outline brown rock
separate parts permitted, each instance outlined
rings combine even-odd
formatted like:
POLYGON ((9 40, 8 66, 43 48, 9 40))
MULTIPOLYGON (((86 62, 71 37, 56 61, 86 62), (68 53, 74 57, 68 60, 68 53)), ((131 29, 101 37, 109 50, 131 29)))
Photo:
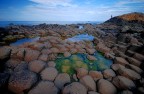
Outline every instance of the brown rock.
POLYGON ((96 81, 103 78, 103 76, 101 72, 95 71, 89 71, 89 75, 96 81))
POLYGON ((41 78, 44 80, 54 81, 55 77, 57 76, 58 72, 55 68, 51 67, 47 68, 45 68, 41 73, 41 78))
POLYGON ((96 91, 96 84, 91 76, 85 75, 87 76, 85 76, 80 79, 80 83, 81 83, 87 88, 88 88, 89 91, 96 91))
POLYGON ((116 94, 117 92, 117 90, 115 86, 110 82, 106 80, 102 79, 99 80, 97 86, 98 84, 98 92, 101 94, 116 94))
POLYGON ((133 81, 125 77, 121 76, 116 76, 115 78, 114 76, 112 83, 119 89, 132 89, 136 87, 133 81))
POLYGON ((56 65, 57 64, 53 61, 49 61, 48 64, 49 67, 55 67, 56 65))
POLYGON ((126 58, 128 59, 129 63, 139 67, 140 66, 142 62, 139 61, 131 57, 126 58))
POLYGON ((65 84, 70 83, 70 76, 66 73, 61 73, 60 75, 59 73, 54 82, 56 86, 60 89, 62 89, 63 88, 65 84))
POLYGON ((24 60, 28 62, 35 60, 37 60, 39 55, 40 55, 40 52, 35 50, 27 50, 29 49, 26 50, 25 59, 24 60))
POLYGON ((0 60, 2 60, 8 58, 9 58, 11 51, 12 50, 6 47, 1 47, 0 50, 0 60))
POLYGON ((88 70, 84 68, 81 68, 77 69, 77 76, 79 79, 87 75, 88 74, 88 70))
POLYGON ((64 57, 68 57, 72 55, 68 52, 64 52, 64 57))
POLYGON ((29 69, 34 72, 39 73, 41 71, 43 71, 41 70, 45 67, 46 63, 40 60, 35 60, 30 62, 29 63, 29 69))
POLYGON ((53 82, 46 81, 42 81, 38 83, 38 85, 29 91, 28 94, 58 94, 58 90, 54 84, 53 82))
POLYGON ((62 94, 87 94, 87 88, 86 90, 85 85, 84 87, 81 83, 77 82, 74 82, 69 85, 64 87, 63 92, 62 90, 62 94))
POLYGON ((87 57, 88 59, 93 61, 96 60, 97 60, 94 56, 90 55, 87 55, 87 57))
POLYGON ((40 55, 38 59, 46 62, 48 59, 47 60, 48 56, 49 55, 43 54, 41 55, 40 55))
POLYGON ((103 71, 104 78, 111 79, 113 79, 111 78, 116 76, 115 72, 111 69, 107 69, 103 71))
POLYGON ((115 63, 118 64, 124 65, 129 64, 124 58, 120 57, 116 57, 114 60, 115 63))

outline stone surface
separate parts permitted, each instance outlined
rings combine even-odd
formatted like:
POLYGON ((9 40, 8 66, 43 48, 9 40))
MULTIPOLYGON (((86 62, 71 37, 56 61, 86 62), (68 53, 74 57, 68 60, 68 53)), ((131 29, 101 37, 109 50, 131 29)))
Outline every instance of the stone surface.
POLYGON ((124 65, 129 64, 124 58, 120 57, 116 57, 114 60, 114 63, 124 65))
POLYGON ((43 71, 41 70, 45 67, 46 63, 40 60, 36 60, 29 62, 29 70, 30 70, 34 72, 39 73, 41 71, 43 71))
POLYGON ((131 69, 140 74, 143 73, 143 70, 136 66, 131 64, 127 64, 129 65, 126 65, 126 69, 127 68, 131 69))
POLYGON ((139 67, 140 66, 142 62, 139 61, 131 57, 126 58, 128 59, 129 63, 139 67))
POLYGON ((87 88, 88 88, 89 91, 96 91, 96 84, 91 76, 85 75, 87 76, 85 76, 80 79, 80 83, 81 83, 87 88))
POLYGON ((48 59, 48 55, 44 54, 43 54, 41 55, 40 55, 38 59, 46 62, 48 59))
POLYGON ((40 55, 40 52, 35 50, 26 50, 25 59, 24 60, 28 62, 35 60, 37 60, 39 55, 40 55))
POLYGON ((49 61, 48 64, 49 67, 55 67, 56 65, 57 64, 53 61, 49 61))
POLYGON ((90 54, 95 54, 93 53, 97 50, 93 49, 86 49, 87 53, 90 54))
POLYGON ((84 68, 78 68, 77 71, 77 76, 79 79, 82 78, 82 77, 87 75, 88 74, 88 70, 84 68))
POLYGON ((93 61, 96 60, 97 60, 94 56, 90 55, 87 55, 87 57, 88 59, 93 61))
POLYGON ((35 83, 36 83, 37 79, 37 77, 35 73, 25 70, 25 71, 16 72, 12 74, 9 80, 8 87, 8 89, 17 94, 23 93, 23 91, 28 89, 32 87, 31 86, 35 83))
POLYGON ((74 82, 69 85, 65 86, 62 92, 62 94, 87 94, 87 88, 80 83, 78 82, 74 82))
POLYGON ((71 53, 67 52, 64 52, 64 57, 67 57, 71 56, 71 53))
POLYGON ((29 91, 28 94, 58 94, 58 90, 54 84, 53 82, 46 81, 42 81, 38 83, 38 85, 29 91))
POLYGON ((135 53, 133 57, 134 58, 140 61, 144 61, 144 55, 137 53, 135 53))
POLYGON ((119 89, 132 89, 136 87, 133 81, 123 76, 116 76, 115 78, 114 76, 112 83, 119 89))
POLYGON ((54 82, 56 86, 60 89, 62 89, 63 88, 65 84, 70 83, 70 76, 66 73, 61 73, 60 75, 59 73, 54 82))
POLYGON ((92 91, 89 91, 88 94, 100 94, 100 93, 92 91))
POLYGON ((55 68, 51 67, 47 68, 45 68, 41 73, 41 78, 44 80, 54 81, 55 77, 57 76, 58 72, 55 68))
POLYGON ((1 47, 0 50, 0 60, 2 60, 8 58, 9 58, 11 51, 12 50, 6 47, 1 47))
POLYGON ((127 90, 123 90, 123 91, 119 93, 121 94, 133 94, 131 91, 127 90))
POLYGON ((6 63, 6 67, 13 69, 19 64, 20 64, 21 61, 19 60, 13 59, 9 59, 6 63))
POLYGON ((23 61, 21 61, 16 67, 14 70, 14 72, 25 71, 23 70, 28 70, 28 63, 23 61))
POLYGON ((119 74, 133 80, 137 80, 141 78, 141 76, 137 73, 134 71, 130 69, 124 68, 126 69, 119 69, 118 72, 119 74))
POLYGON ((111 78, 116 76, 115 72, 111 69, 107 69, 103 71, 104 78, 111 79, 113 79, 111 78))
POLYGON ((118 71, 120 69, 124 69, 125 67, 123 65, 119 64, 112 64, 111 67, 114 71, 118 71))
POLYGON ((98 88, 98 92, 101 94, 116 94, 117 92, 117 90, 115 86, 110 82, 106 80, 102 79, 100 79, 97 84, 98 88))
POLYGON ((103 76, 101 72, 95 71, 89 71, 89 75, 96 81, 103 78, 103 76))

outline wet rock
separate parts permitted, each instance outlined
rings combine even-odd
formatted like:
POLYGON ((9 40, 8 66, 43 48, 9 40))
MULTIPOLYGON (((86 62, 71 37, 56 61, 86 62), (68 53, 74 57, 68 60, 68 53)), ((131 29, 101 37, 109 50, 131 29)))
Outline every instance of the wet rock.
POLYGON ((93 61, 96 60, 97 60, 94 56, 90 55, 87 55, 87 57, 88 59, 93 61))
POLYGON ((133 57, 134 58, 140 61, 144 61, 144 55, 136 53, 135 53, 133 57))
POLYGON ((86 49, 87 53, 90 54, 95 54, 93 53, 97 50, 93 49, 86 49))
POLYGON ((131 57, 126 58, 128 59, 129 63, 139 67, 140 66, 142 62, 139 61, 131 57))
POLYGON ((133 80, 137 80, 141 78, 141 76, 137 73, 134 71, 130 69, 124 68, 126 69, 119 69, 118 72, 119 74, 133 80))
POLYGON ((129 64, 124 58, 120 57, 116 57, 114 60, 114 61, 116 64, 120 64, 124 65, 129 64))
POLYGON ((109 53, 110 52, 110 48, 107 47, 102 43, 101 42, 97 44, 96 47, 97 50, 103 53, 109 53))
POLYGON ((14 70, 14 72, 25 71, 23 70, 28 70, 28 63, 23 61, 21 61, 16 67, 14 70))
POLYGON ((40 52, 35 50, 26 50, 25 59, 24 60, 28 62, 35 60, 37 60, 39 55, 40 55, 40 52))
POLYGON ((65 86, 62 92, 62 94, 87 94, 87 90, 86 87, 81 84, 82 83, 76 82, 74 82, 69 85, 65 86))
POLYGON ((13 69, 19 64, 20 64, 21 61, 20 60, 10 59, 6 62, 6 67, 13 69))
POLYGON ((53 61, 49 61, 48 64, 49 67, 55 67, 56 65, 57 64, 53 61))
POLYGON ((100 94, 100 93, 92 91, 89 91, 88 94, 100 94))
POLYGON ((41 73, 41 78, 44 80, 54 81, 55 77, 57 76, 58 72, 55 68, 49 67, 50 68, 45 68, 41 73))
POLYGON ((65 84, 70 83, 70 76, 66 73, 61 73, 60 75, 59 73, 54 82, 56 86, 60 89, 62 89, 63 88, 65 84))
POLYGON ((3 60, 9 58, 11 51, 12 50, 6 47, 1 47, 0 50, 0 60, 3 60))
POLYGON ((132 94, 134 93, 128 90, 122 90, 124 91, 120 92, 120 94, 132 94))
POLYGON ((136 66, 131 64, 127 64, 129 65, 126 65, 126 69, 127 68, 131 69, 140 74, 144 71, 143 70, 136 66))
POLYGON ((58 94, 58 90, 54 84, 53 82, 46 81, 42 81, 38 83, 38 85, 29 91, 28 94, 58 94))
POLYGON ((112 83, 119 89, 132 89, 136 87, 133 81, 123 76, 116 76, 115 78, 114 76, 112 83))
POLYGON ((98 84, 98 92, 101 94, 116 94, 117 92, 117 90, 115 86, 110 82, 106 80, 102 79, 99 80, 97 86, 98 84))
POLYGON ((82 83, 88 90, 89 91, 96 91, 96 84, 91 76, 85 75, 87 76, 85 76, 80 79, 80 83, 82 83))
POLYGON ((16 72, 12 74, 9 80, 8 87, 8 89, 17 94, 23 93, 25 89, 26 90, 29 89, 30 87, 31 89, 31 87, 35 82, 36 84, 37 78, 36 74, 35 74, 32 72, 26 70, 24 71, 16 72))
POLYGON ((110 80, 117 75, 115 73, 112 69, 107 69, 103 71, 104 78, 110 79, 110 80))
POLYGON ((41 71, 43 71, 41 70, 45 67, 46 63, 40 60, 36 60, 29 62, 29 70, 30 70, 34 72, 39 73, 41 71))
POLYGON ((87 75, 88 74, 88 70, 84 68, 78 68, 77 71, 77 76, 79 79, 82 78, 82 77, 87 75))
POLYGON ((64 57, 68 57, 72 55, 68 52, 64 52, 64 57))
POLYGON ((101 72, 95 71, 89 71, 89 75, 96 81, 103 78, 103 76, 101 72))
POLYGON ((49 56, 45 54, 41 54, 38 59, 46 62, 48 57, 49 56))
POLYGON ((120 64, 112 64, 111 67, 115 72, 119 70, 120 69, 124 69, 126 67, 120 64))

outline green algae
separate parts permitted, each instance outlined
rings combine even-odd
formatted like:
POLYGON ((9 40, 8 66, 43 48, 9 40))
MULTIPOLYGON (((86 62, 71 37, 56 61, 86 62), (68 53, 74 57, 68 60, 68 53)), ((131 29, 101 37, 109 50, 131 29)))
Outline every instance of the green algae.
POLYGON ((109 60, 104 57, 103 56, 101 53, 97 52, 92 56, 94 56, 98 59, 94 61, 92 61, 88 59, 87 60, 87 55, 85 54, 80 54, 80 53, 72 55, 69 57, 64 57, 63 54, 59 54, 58 57, 60 57, 55 60, 56 64, 56 66, 57 70, 61 73, 68 73, 70 75, 74 75, 72 74, 76 73, 76 69, 79 68, 84 68, 88 70, 91 70, 102 71, 109 68, 112 63, 112 60, 109 60))

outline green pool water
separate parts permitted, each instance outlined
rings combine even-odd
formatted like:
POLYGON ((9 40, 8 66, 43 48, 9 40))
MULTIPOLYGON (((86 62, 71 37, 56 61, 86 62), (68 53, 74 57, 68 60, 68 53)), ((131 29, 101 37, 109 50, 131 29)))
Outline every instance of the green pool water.
POLYGON ((77 72, 75 70, 78 68, 84 68, 89 70, 93 70, 102 71, 111 67, 109 66, 113 63, 112 60, 106 59, 101 53, 97 52, 94 52, 96 53, 92 56, 94 56, 98 59, 94 61, 91 61, 87 59, 87 55, 85 54, 80 54, 80 53, 72 55, 71 56, 66 58, 66 57, 63 56, 63 54, 59 54, 57 59, 55 60, 56 64, 56 66, 57 70, 61 73, 69 73, 67 74, 72 75, 77 72))

